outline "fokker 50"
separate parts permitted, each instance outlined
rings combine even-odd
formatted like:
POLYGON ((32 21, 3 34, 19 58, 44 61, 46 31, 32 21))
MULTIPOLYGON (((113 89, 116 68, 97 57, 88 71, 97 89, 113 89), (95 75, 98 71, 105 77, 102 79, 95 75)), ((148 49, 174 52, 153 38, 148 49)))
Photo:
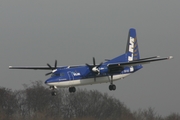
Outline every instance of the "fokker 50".
POLYGON ((49 86, 52 91, 51 95, 55 96, 57 94, 56 91, 57 87, 67 87, 69 88, 69 92, 75 92, 76 90, 75 86, 88 85, 101 83, 105 83, 109 82, 110 83, 109 88, 109 90, 116 90, 116 86, 113 82, 121 79, 124 78, 132 73, 134 73, 139 70, 143 68, 142 64, 146 64, 152 62, 166 60, 173 58, 174 57, 170 56, 165 58, 159 58, 159 56, 150 57, 144 58, 140 58, 137 39, 136 34, 136 30, 132 27, 129 31, 126 50, 125 53, 112 59, 106 60, 100 64, 96 64, 94 56, 93 59, 93 64, 76 65, 64 66, 57 66, 57 60, 55 60, 55 64, 56 65, 52 66, 48 63, 47 66, 40 66, 42 67, 36 66, 9 66, 9 69, 23 69, 44 70, 51 70, 51 72, 44 74, 46 75, 50 75, 51 73, 51 77, 45 81, 45 84, 49 86))

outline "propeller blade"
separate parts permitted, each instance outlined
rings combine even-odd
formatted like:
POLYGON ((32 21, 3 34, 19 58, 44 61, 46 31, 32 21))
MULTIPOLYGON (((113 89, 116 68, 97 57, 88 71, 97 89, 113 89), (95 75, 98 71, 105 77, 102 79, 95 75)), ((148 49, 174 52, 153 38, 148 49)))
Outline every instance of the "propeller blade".
POLYGON ((53 73, 51 72, 47 73, 44 75, 47 76, 53 73))
POLYGON ((90 65, 86 63, 86 66, 91 67, 90 65))
POLYGON ((57 69, 57 60, 55 60, 55 63, 53 68, 50 64, 47 63, 47 65, 52 71, 48 73, 45 74, 46 76, 52 74, 54 71, 55 70, 57 69))
POLYGON ((93 56, 93 65, 96 66, 95 59, 93 56))
POLYGON ((53 69, 50 64, 47 63, 47 66, 53 70, 53 69))
POLYGON ((97 68, 101 66, 103 63, 102 61, 97 67, 97 68))
POLYGON ((93 65, 90 65, 86 63, 86 66, 90 68, 89 69, 94 76, 94 80, 96 83, 96 76, 100 74, 100 72, 98 68, 99 67, 104 63, 102 62, 98 65, 96 65, 95 57, 93 57, 93 65))
POLYGON ((55 64, 54 67, 56 70, 57 66, 57 60, 55 60, 55 64))
POLYGON ((96 75, 94 75, 94 82, 96 82, 96 75))

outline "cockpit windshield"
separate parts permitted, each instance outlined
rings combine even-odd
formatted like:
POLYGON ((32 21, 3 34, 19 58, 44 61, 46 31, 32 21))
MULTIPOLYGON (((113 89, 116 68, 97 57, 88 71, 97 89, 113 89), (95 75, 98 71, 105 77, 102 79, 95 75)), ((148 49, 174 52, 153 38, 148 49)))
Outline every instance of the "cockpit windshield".
POLYGON ((60 77, 64 76, 64 73, 54 73, 50 76, 53 77, 60 77))

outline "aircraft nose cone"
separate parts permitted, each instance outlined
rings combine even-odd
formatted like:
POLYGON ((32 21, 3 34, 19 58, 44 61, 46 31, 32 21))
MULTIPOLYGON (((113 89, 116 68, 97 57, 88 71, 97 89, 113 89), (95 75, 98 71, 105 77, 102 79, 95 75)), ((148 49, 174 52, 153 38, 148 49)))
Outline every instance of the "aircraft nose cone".
POLYGON ((46 80, 45 83, 46 84, 52 83, 54 81, 52 80, 54 79, 50 78, 46 80))
POLYGON ((46 84, 50 82, 47 80, 44 82, 46 84))
POLYGON ((50 78, 46 80, 45 83, 45 84, 50 86, 56 84, 54 83, 58 82, 58 78, 50 78))

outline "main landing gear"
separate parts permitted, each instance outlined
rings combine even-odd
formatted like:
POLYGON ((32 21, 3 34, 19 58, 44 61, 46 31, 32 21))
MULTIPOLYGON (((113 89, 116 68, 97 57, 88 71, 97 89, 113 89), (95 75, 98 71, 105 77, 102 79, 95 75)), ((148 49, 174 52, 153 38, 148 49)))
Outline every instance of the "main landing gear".
POLYGON ((69 87, 69 91, 70 93, 74 93, 76 90, 76 88, 74 87, 69 87))
POLYGON ((111 91, 112 90, 116 90, 116 85, 112 84, 109 85, 109 90, 111 91))
POLYGON ((116 85, 113 84, 113 75, 111 75, 110 79, 109 77, 110 82, 109 89, 110 91, 115 90, 116 90, 116 85))

